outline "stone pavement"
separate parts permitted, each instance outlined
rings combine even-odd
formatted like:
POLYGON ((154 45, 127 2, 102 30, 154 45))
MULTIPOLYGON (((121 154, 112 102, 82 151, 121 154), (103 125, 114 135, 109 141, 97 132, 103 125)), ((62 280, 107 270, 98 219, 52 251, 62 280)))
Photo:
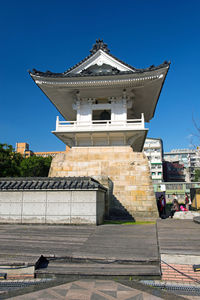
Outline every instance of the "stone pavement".
POLYGON ((194 272, 193 267, 194 264, 200 264, 200 234, 199 236, 200 229, 200 225, 196 223, 191 220, 185 220, 168 219, 164 220, 157 220, 157 229, 161 260, 162 280, 167 281, 176 282, 180 284, 183 283, 200 284, 200 272, 194 272))
POLYGON ((35 263, 41 254, 45 256, 54 256, 58 257, 67 256, 71 256, 73 252, 78 250, 81 245, 87 240, 89 236, 95 232, 97 226, 59 226, 37 225, 28 225, 6 224, 5 225, 1 224, 0 227, 0 263, 11 262, 18 262, 35 263))
POLYGON ((177 220, 169 218, 164 220, 160 219, 157 222, 158 240, 161 254, 179 255, 186 255, 190 256, 193 255, 200 256, 199 248, 200 250, 200 236, 199 234, 200 230, 200 226, 192 220, 177 220))
POLYGON ((136 285, 136 288, 130 287, 113 281, 107 280, 80 280, 78 281, 72 282, 31 293, 10 298, 14 300, 34 300, 38 299, 42 300, 55 299, 78 300, 117 300, 115 299, 124 300, 155 300, 166 299, 170 300, 179 299, 185 299, 182 297, 168 294, 161 291, 154 291, 147 288, 143 286, 141 291, 141 285, 136 285), (155 296, 156 292, 160 296, 155 296))
POLYGON ((131 276, 137 275, 160 276, 160 264, 155 223, 146 225, 113 225, 91 226, 73 226, 21 225, 0 225, 0 263, 11 263, 18 262, 35 263, 41 255, 52 258, 47 269, 41 271, 41 273, 73 275, 73 274, 82 275, 94 275, 131 276))
POLYGON ((200 224, 200 216, 196 216, 198 217, 194 217, 193 221, 196 223, 200 224))
MULTIPOLYGON (((42 276, 51 275, 60 275, 62 279, 66 279, 66 283, 49 288, 45 285, 43 290, 34 291, 30 294, 26 294, 20 296, 12 295, 13 299, 85 299, 99 300, 108 299, 141 299, 185 299, 181 297, 159 294, 135 286, 131 278, 139 275, 147 278, 150 274, 156 276, 161 275, 160 270, 160 254, 162 259, 165 258, 170 265, 176 262, 183 267, 184 263, 190 266, 191 272, 191 259, 200 259, 199 250, 200 246, 199 225, 191 220, 178 220, 168 219, 166 220, 158 220, 157 225, 152 224, 144 225, 113 225, 91 226, 69 226, 25 225, 0 225, 0 263, 11 263, 18 262, 35 263, 39 256, 42 254, 52 258, 47 269, 41 270, 36 274, 42 276), (116 278, 117 282, 109 280, 116 278), (123 276, 126 276, 126 282, 123 276), (74 274, 74 278, 70 277, 74 274)), ((197 299, 195 296, 187 297, 189 299, 197 299)), ((177 273, 173 275, 177 279, 177 273)), ((7 299, 2 297, 2 293, 0 299, 7 299)))

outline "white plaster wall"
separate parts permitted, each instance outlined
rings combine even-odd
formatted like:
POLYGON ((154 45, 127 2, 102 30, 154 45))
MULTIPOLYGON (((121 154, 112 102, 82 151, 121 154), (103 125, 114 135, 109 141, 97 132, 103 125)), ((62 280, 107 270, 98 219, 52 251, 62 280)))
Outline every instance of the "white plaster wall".
POLYGON ((0 222, 7 222, 11 223, 16 222, 21 222, 22 202, 22 192, 20 192, 16 193, 16 195, 12 192, 8 192, 0 192, 0 222))
POLYGON ((114 101, 113 100, 111 104, 106 103, 104 104, 93 105, 87 101, 83 102, 81 102, 79 107, 77 109, 77 121, 80 122, 91 122, 92 118, 92 111, 95 110, 104 110, 110 109, 111 111, 111 120, 114 121, 126 121, 127 117, 127 105, 126 100, 121 99, 121 100, 114 101))
POLYGON ((117 101, 113 103, 112 102, 111 109, 111 120, 118 121, 126 121, 127 117, 127 109, 126 105, 123 104, 123 100, 118 100, 120 101, 117 101))
POLYGON ((42 223, 65 224, 102 224, 105 211, 105 192, 101 191, 0 191, 0 223, 42 223))
POLYGON ((91 105, 87 103, 84 103, 80 105, 80 109, 77 112, 77 121, 82 122, 91 122, 92 118, 92 112, 91 105))

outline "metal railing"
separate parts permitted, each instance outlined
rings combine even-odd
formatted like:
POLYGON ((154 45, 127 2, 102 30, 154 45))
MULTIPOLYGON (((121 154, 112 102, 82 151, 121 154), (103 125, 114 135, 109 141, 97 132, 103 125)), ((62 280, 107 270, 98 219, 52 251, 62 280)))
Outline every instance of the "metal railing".
POLYGON ((200 188, 200 182, 162 182, 160 183, 153 183, 154 188, 154 192, 160 192, 164 191, 160 188, 164 186, 165 186, 165 196, 167 201, 170 200, 170 201, 173 200, 173 194, 177 194, 175 195, 177 196, 179 201, 183 201, 184 202, 185 197, 185 193, 191 194, 190 193, 190 189, 193 188, 200 188))

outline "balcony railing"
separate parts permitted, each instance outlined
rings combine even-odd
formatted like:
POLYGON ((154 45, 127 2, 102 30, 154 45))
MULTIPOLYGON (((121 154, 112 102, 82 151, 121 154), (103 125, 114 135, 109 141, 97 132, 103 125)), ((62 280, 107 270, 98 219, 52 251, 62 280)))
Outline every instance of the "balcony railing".
POLYGON ((141 114, 141 119, 137 119, 117 120, 101 120, 81 121, 60 121, 58 116, 56 122, 56 131, 66 132, 67 131, 80 131, 87 130, 91 131, 100 130, 109 130, 113 129, 114 130, 125 129, 134 130, 141 129, 145 129, 145 125, 144 114, 141 114))

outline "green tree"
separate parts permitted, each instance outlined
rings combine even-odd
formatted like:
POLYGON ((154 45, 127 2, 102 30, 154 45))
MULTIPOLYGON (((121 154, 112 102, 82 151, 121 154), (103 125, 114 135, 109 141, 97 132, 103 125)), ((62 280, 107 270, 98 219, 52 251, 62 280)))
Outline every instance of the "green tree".
POLYGON ((194 181, 196 182, 200 181, 200 169, 196 169, 195 172, 195 176, 194 181))
POLYGON ((23 159, 23 158, 21 155, 21 154, 15 152, 13 147, 10 145, 4 144, 0 144, 0 177, 15 177, 20 176, 20 165, 23 159))
POLYGON ((20 172, 22 177, 47 177, 48 175, 49 170, 52 158, 50 156, 48 157, 38 157, 34 155, 32 156, 30 156, 30 157, 23 160, 20 165, 20 172))

